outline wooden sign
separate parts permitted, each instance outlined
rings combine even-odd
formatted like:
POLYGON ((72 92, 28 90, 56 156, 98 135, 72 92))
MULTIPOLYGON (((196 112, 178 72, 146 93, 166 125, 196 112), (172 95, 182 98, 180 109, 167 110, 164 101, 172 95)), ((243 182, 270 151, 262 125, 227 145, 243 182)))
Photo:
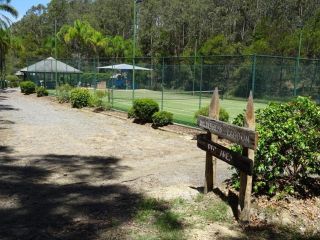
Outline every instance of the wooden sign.
POLYGON ((230 141, 238 144, 245 147, 256 150, 257 145, 258 137, 256 132, 247 128, 243 128, 217 120, 202 116, 198 116, 198 126, 205 129, 210 131, 212 133, 230 141))
POLYGON ((199 116, 198 121, 198 125, 208 131, 207 134, 198 135, 197 146, 206 152, 205 177, 205 181, 204 192, 206 193, 212 190, 215 185, 216 187, 216 159, 220 159, 226 162, 240 170, 240 185, 238 206, 239 214, 239 219, 244 222, 250 221, 250 210, 252 186, 252 178, 254 159, 254 151, 257 147, 258 141, 258 136, 255 130, 255 121, 253 101, 253 96, 251 91, 248 101, 245 117, 245 128, 229 124, 218 120, 219 118, 219 93, 217 88, 216 88, 212 97, 209 109, 209 117, 199 116), (242 155, 235 152, 218 144, 217 143, 218 136, 240 145, 243 147, 242 155))
POLYGON ((203 134, 197 136, 197 146, 201 149, 208 152, 212 155, 235 167, 241 171, 249 175, 252 175, 253 167, 253 161, 250 159, 226 148, 225 147, 211 141, 207 140, 207 135, 203 134))

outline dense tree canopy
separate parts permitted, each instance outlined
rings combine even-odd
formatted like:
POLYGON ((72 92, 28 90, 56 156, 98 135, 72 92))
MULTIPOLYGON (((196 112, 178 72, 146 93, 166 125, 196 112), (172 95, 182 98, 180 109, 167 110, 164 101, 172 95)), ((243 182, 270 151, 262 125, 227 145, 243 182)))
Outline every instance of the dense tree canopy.
MULTIPOLYGON (((293 56, 297 55, 300 34, 302 31, 302 55, 306 57, 318 58, 320 54, 320 44, 318 40, 320 35, 320 2, 312 0, 285 0, 281 1, 273 0, 228 0, 224 1, 216 0, 161 0, 145 0, 137 4, 138 28, 138 55, 149 56, 192 56, 196 53, 204 55, 227 54, 267 54, 293 56)), ((23 18, 12 27, 14 35, 20 38, 25 47, 24 51, 18 53, 17 57, 23 62, 28 58, 40 58, 52 55, 52 43, 54 36, 54 23, 56 19, 59 33, 58 54, 60 58, 73 58, 80 55, 87 58, 125 57, 131 56, 133 29, 133 6, 134 0, 52 0, 47 6, 39 5, 32 7, 23 18), (83 39, 79 36, 70 36, 74 34, 81 34, 70 30, 82 30, 77 28, 79 24, 91 32, 83 39)))

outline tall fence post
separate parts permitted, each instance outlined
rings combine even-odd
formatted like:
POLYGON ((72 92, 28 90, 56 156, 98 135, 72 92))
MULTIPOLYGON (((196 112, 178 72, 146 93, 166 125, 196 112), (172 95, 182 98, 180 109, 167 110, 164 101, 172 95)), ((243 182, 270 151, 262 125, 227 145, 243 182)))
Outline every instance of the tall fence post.
POLYGON ((300 57, 297 57, 296 59, 295 68, 294 83, 294 93, 293 91, 294 96, 297 96, 297 85, 299 77, 299 73, 300 61, 300 57))
POLYGON ((161 90, 162 88, 161 97, 161 110, 163 110, 163 106, 164 94, 164 78, 165 74, 164 70, 165 72, 164 67, 164 56, 162 59, 162 70, 161 85, 161 90))
MULTIPOLYGON (((240 171, 240 181, 239 202, 239 209, 240 213, 239 220, 245 222, 249 222, 250 218, 251 195, 252 189, 252 176, 240 171)), ((248 101, 246 110, 245 123, 245 127, 251 129, 251 130, 255 130, 255 117, 254 112, 253 95, 251 90, 250 95, 248 101)), ((246 147, 243 150, 243 155, 254 161, 254 150, 246 147)))
POLYGON ((200 85, 199 100, 199 109, 201 108, 202 102, 202 91, 203 75, 203 61, 204 63, 203 57, 201 57, 201 61, 200 70, 201 68, 200 75, 200 85))
MULTIPOLYGON (((214 187, 216 187, 216 171, 217 161, 215 157, 213 157, 207 150, 206 155, 205 174, 205 178, 204 193, 208 193, 208 192, 213 190, 214 187)), ((213 94, 210 104, 209 109, 209 116, 210 118, 218 120, 219 118, 219 113, 220 109, 219 102, 219 95, 218 88, 216 87, 213 94)), ((218 138, 218 136, 213 134, 212 135, 210 131, 207 131, 207 139, 210 141, 217 142, 218 138)))
POLYGON ((194 67, 193 65, 194 71, 193 82, 192 86, 193 96, 195 95, 195 88, 196 74, 196 54, 194 57, 194 67))
POLYGON ((96 60, 94 57, 93 61, 94 73, 94 93, 96 91, 97 81, 96 65, 96 60))
POLYGON ((135 57, 133 57, 133 64, 132 79, 132 103, 134 102, 135 96, 135 57))
POLYGON ((255 53, 252 57, 252 82, 251 87, 252 95, 254 95, 255 89, 256 73, 256 66, 257 56, 255 53))

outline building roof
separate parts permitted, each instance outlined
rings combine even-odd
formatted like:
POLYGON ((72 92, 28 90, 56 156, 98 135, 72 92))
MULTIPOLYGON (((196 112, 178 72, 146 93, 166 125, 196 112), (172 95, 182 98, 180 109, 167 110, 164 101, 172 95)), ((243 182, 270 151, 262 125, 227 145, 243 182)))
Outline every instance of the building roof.
POLYGON ((141 70, 148 71, 152 71, 152 69, 140 67, 135 65, 135 66, 127 64, 119 64, 117 65, 112 65, 108 66, 98 67, 100 69, 106 69, 123 70, 133 70, 133 66, 135 70, 141 70))
POLYGON ((51 57, 47 58, 34 64, 24 68, 20 70, 20 72, 24 72, 41 73, 56 73, 54 72, 63 73, 82 73, 81 71, 60 61, 55 59, 51 57))

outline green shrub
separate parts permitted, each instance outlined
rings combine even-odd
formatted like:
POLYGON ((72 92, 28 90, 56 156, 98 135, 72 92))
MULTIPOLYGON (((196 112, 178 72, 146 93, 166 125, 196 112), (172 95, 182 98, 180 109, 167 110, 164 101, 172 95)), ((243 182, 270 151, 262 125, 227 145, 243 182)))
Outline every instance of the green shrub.
POLYGON ((70 96, 71 90, 74 88, 72 87, 68 84, 63 84, 65 85, 60 85, 57 89, 57 98, 60 103, 69 102, 70 100, 70 96))
MULTIPOLYGON (((195 113, 194 118, 197 119, 199 115, 205 116, 209 116, 209 105, 201 108, 195 113)), ((219 120, 221 121, 228 122, 229 120, 229 115, 228 113, 224 108, 220 107, 219 116, 219 120)))
POLYGON ((93 107, 100 107, 102 104, 102 99, 96 96, 95 94, 91 94, 89 100, 88 106, 93 107))
POLYGON ((90 97, 91 97, 90 94, 89 90, 84 88, 75 88, 77 89, 73 89, 70 94, 70 99, 72 106, 72 107, 79 108, 85 107, 89 105, 90 97))
POLYGON ((136 119, 137 119, 144 122, 152 122, 152 116, 154 113, 159 111, 159 105, 154 100, 145 98, 146 99, 136 99, 133 104, 133 111, 135 118, 136 119))
POLYGON ((132 108, 129 109, 128 114, 128 118, 136 118, 133 106, 132 108))
POLYGON ((15 88, 19 86, 19 78, 17 76, 13 75, 8 75, 7 74, 6 79, 8 83, 8 87, 13 88, 15 88))
POLYGON ((170 124, 172 124, 173 120, 173 114, 169 112, 164 111, 161 111, 154 113, 152 117, 153 124, 156 126, 164 126, 170 124))
POLYGON ((27 95, 34 93, 35 93, 36 86, 35 83, 34 83, 31 81, 24 81, 20 83, 21 92, 27 95))
POLYGON ((102 99, 107 95, 105 91, 100 90, 96 90, 94 94, 91 94, 89 101, 89 106, 97 108, 96 110, 98 110, 102 111, 109 110, 111 109, 111 105, 107 102, 102 99))
POLYGON ((48 92, 46 88, 42 86, 38 87, 37 86, 36 91, 37 97, 48 96, 48 92))
MULTIPOLYGON (((303 195, 319 187, 314 180, 310 180, 310 176, 320 174, 320 107, 318 106, 308 98, 304 97, 299 97, 291 102, 284 104, 275 103, 269 104, 267 108, 257 111, 256 119, 257 123, 257 131, 259 135, 259 139, 258 146, 255 158, 253 181, 253 189, 256 193, 272 195, 277 194, 294 194, 298 193, 303 195)), ((242 126, 244 117, 243 114, 237 117, 235 123, 242 126)), ((233 182, 235 186, 239 186, 239 173, 233 177, 233 182)), ((241 151, 239 145, 237 150, 241 151)))

